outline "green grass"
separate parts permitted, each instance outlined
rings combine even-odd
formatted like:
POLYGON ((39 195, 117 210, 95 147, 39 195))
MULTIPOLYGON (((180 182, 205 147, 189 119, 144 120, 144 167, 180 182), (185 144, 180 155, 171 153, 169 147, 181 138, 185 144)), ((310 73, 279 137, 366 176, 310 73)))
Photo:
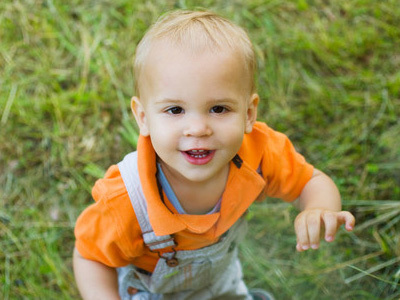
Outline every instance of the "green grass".
POLYGON ((334 244, 323 243, 319 251, 296 253, 293 223, 296 212, 292 207, 272 198, 253 207, 249 215, 251 229, 241 252, 247 282, 250 287, 263 287, 274 292, 278 299, 398 299, 400 295, 400 121, 400 7, 397 0, 312 1, 300 0, 199 1, 77 0, 5 0, 0 3, 0 293, 0 299, 78 299, 71 268, 71 253, 74 241, 73 230, 75 220, 84 207, 91 203, 90 188, 110 164, 115 163, 135 147, 136 127, 129 111, 129 100, 133 94, 132 55, 138 42, 146 29, 160 14, 170 9, 206 7, 226 16, 247 29, 256 46, 259 68, 257 79, 261 99, 259 118, 275 128, 288 134, 299 150, 316 166, 332 176, 340 189, 346 208, 356 214, 358 226, 354 233, 341 232, 334 244))

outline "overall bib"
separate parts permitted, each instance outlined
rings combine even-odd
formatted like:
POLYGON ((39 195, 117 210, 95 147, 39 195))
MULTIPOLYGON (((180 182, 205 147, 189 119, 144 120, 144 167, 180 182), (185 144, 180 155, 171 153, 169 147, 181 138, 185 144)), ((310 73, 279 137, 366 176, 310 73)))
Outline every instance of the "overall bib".
MULTIPOLYGON (((200 300, 215 299, 252 299, 243 281, 241 266, 237 256, 237 246, 243 238, 247 230, 247 224, 243 216, 223 235, 217 243, 197 250, 177 251, 165 253, 160 257, 153 273, 144 272, 133 265, 117 268, 118 274, 119 292, 122 300, 134 300, 149 299, 154 300, 169 299, 173 300, 188 299, 200 300), (135 289, 139 291, 133 295, 129 292, 135 289)), ((129 153, 118 166, 141 229, 144 242, 151 251, 156 251, 176 245, 172 235, 155 236, 147 214, 147 206, 139 179, 137 163, 137 152, 129 153)))

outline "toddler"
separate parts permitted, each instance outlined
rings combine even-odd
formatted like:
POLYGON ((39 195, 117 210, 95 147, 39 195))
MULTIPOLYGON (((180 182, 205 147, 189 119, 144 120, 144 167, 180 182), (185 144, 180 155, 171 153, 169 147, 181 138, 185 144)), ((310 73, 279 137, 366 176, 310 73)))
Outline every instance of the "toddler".
POLYGON ((246 222, 243 216, 254 201, 274 197, 290 202, 295 200, 301 211, 295 221, 298 251, 318 248, 321 228, 325 228, 325 241, 332 242, 339 226, 344 224, 347 230, 353 230, 355 219, 349 212, 341 211, 340 195, 334 183, 329 177, 306 162, 285 135, 256 120, 259 98, 255 89, 254 76, 256 63, 251 42, 244 30, 225 19, 210 12, 175 11, 160 18, 147 32, 137 47, 135 61, 136 96, 132 98, 131 107, 140 130, 137 151, 130 153, 119 163, 110 167, 104 177, 96 182, 92 192, 95 202, 78 217, 75 230, 74 271, 79 290, 84 299, 267 299, 267 292, 247 290, 236 249, 246 232, 246 222))

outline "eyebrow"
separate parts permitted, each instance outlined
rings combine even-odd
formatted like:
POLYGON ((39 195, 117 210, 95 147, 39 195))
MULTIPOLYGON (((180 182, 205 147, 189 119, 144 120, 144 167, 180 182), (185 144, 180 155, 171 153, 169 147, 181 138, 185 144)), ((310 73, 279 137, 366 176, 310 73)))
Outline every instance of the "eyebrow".
POLYGON ((170 103, 180 104, 184 103, 184 101, 179 99, 167 98, 163 98, 161 99, 157 99, 155 102, 155 104, 159 104, 170 103))
MULTIPOLYGON (((160 98, 162 99, 157 99, 155 102, 155 104, 163 104, 167 103, 180 104, 184 104, 185 102, 185 101, 180 99, 166 98, 160 98)), ((237 100, 232 98, 218 98, 214 99, 210 99, 206 102, 211 104, 214 103, 218 103, 222 102, 226 103, 235 104, 239 102, 241 100, 237 100)))

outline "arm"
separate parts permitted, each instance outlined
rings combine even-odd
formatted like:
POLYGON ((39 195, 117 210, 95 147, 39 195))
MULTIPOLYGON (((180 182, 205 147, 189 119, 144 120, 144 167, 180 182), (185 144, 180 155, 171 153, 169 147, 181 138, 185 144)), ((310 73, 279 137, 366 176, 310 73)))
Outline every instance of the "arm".
POLYGON ((341 211, 341 201, 339 192, 333 181, 326 175, 319 170, 315 169, 311 179, 304 187, 296 204, 302 212, 296 217, 295 224, 295 229, 297 237, 297 243, 296 250, 303 251, 310 248, 315 249, 319 248, 320 233, 321 227, 325 226, 325 240, 330 243, 334 240, 337 230, 344 223, 346 230, 351 231, 356 223, 353 215, 346 211, 341 211))
POLYGON ((98 300, 102 299, 107 300, 119 300, 117 276, 116 270, 98 262, 85 259, 79 253, 75 247, 73 257, 73 263, 75 278, 81 295, 84 300, 94 299, 98 300))

